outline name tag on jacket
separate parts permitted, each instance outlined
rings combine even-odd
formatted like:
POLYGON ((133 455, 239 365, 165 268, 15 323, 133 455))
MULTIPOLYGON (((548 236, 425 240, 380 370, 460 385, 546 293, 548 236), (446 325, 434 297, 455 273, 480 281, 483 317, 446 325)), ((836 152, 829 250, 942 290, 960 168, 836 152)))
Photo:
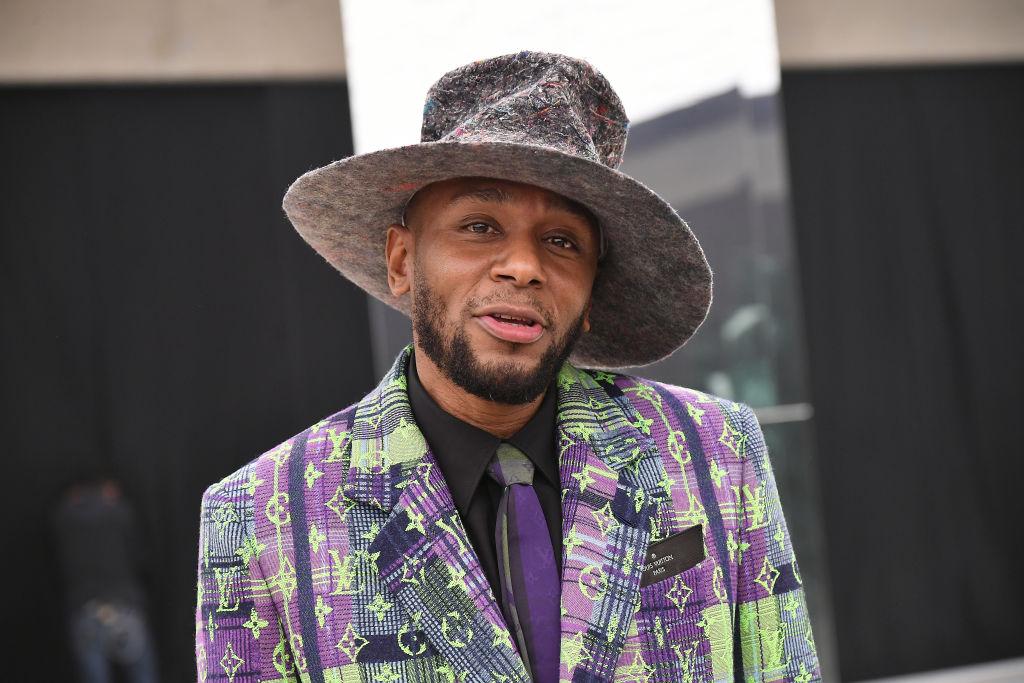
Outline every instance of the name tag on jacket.
POLYGON ((640 583, 642 587, 673 576, 693 567, 705 558, 703 532, 703 526, 699 524, 649 545, 640 583))

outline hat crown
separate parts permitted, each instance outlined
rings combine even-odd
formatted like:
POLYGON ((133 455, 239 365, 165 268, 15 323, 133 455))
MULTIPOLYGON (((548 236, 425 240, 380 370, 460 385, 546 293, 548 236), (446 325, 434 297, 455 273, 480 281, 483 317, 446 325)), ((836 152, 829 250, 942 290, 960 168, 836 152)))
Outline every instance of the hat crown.
POLYGON ((446 73, 430 87, 424 107, 421 142, 449 141, 460 142, 496 141, 547 147, 616 168, 621 164, 629 122, 619 98, 605 77, 586 61, 555 53, 524 51, 469 63, 446 73))

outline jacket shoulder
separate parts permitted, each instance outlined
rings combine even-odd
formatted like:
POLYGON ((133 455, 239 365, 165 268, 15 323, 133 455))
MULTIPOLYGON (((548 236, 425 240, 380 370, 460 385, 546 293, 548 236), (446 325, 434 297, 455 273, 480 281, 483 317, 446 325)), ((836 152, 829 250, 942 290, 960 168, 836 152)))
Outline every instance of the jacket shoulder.
POLYGON ((762 429, 754 411, 748 404, 692 388, 658 381, 640 376, 621 373, 612 373, 613 391, 621 391, 643 419, 664 419, 675 429, 680 429, 685 422, 689 422, 701 441, 723 455, 723 462, 742 461, 760 462, 767 458, 767 449, 762 429))
POLYGON ((659 381, 638 375, 599 370, 585 369, 588 374, 613 394, 624 394, 638 411, 645 403, 661 406, 667 403, 672 413, 680 409, 701 427, 703 415, 710 411, 725 418, 737 428, 748 423, 753 414, 752 409, 746 404, 693 388, 659 381))
MULTIPOLYGON (((348 406, 323 418, 261 453, 207 487, 203 495, 204 501, 229 497, 240 488, 253 490, 255 486, 273 476, 275 469, 279 469, 295 455, 299 455, 305 460, 310 452, 327 448, 329 454, 344 442, 343 433, 347 432, 358 403, 354 402, 348 406), (296 447, 300 443, 302 448, 296 453, 296 447)), ((337 456, 347 458, 349 454, 347 450, 339 447, 337 456)))

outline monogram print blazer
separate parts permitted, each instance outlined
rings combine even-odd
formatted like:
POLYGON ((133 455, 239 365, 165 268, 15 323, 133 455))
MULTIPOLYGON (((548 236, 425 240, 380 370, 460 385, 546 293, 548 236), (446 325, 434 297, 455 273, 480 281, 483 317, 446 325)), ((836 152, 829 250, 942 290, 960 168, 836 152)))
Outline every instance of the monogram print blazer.
MULTIPOLYGON (((379 384, 360 401, 320 421, 259 456, 204 491, 201 506, 195 624, 197 680, 233 683, 526 682, 530 680, 432 452, 413 419, 405 383, 411 344, 403 349, 379 384)), ((715 681, 810 682, 821 678, 800 575, 760 426, 749 407, 690 389, 629 375, 578 368, 566 361, 558 373, 557 429, 563 517, 560 676, 562 683, 715 681), (648 549, 667 547, 685 530, 703 545, 686 566, 649 562, 648 549)))

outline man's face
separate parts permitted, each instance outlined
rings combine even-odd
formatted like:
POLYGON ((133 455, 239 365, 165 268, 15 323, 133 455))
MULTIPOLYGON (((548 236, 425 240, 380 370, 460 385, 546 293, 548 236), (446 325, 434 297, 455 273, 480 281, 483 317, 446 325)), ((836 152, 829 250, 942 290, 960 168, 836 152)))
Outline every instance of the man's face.
POLYGON ((590 294, 597 270, 598 234, 585 209, 559 195, 536 186, 495 179, 459 178, 432 184, 417 193, 407 212, 406 247, 412 258, 394 258, 389 230, 388 260, 393 292, 411 291, 413 328, 416 344, 450 381, 473 395, 504 404, 524 404, 541 395, 568 356, 580 335, 589 328, 590 294), (413 271, 398 272, 397 261, 413 271))

